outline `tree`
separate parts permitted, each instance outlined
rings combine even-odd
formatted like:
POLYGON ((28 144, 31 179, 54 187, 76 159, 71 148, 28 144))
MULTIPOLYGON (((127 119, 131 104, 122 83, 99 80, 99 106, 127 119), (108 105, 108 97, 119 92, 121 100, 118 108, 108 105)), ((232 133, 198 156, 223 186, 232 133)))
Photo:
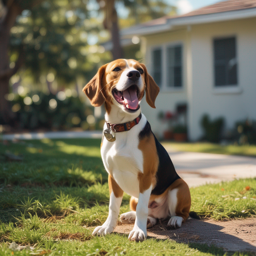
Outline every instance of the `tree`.
POLYGON ((50 91, 52 91, 52 85, 58 84, 60 88, 68 85, 77 83, 77 77, 91 76, 96 71, 98 62, 104 61, 105 57, 101 48, 97 44, 100 20, 91 12, 87 10, 88 0, 76 0, 72 1, 64 0, 26 1, 12 0, 0 0, 1 5, 0 10, 0 55, 5 57, 0 59, 0 115, 6 124, 14 116, 10 109, 6 96, 9 92, 9 79, 18 71, 22 64, 25 68, 22 77, 27 79, 27 83, 34 84, 38 87, 46 83, 50 91), (88 42, 94 38, 97 39, 89 45, 88 42), (26 2, 25 6, 22 2, 26 2))
POLYGON ((10 77, 14 75, 19 69, 23 63, 24 59, 24 48, 22 44, 19 45, 19 54, 15 63, 13 67, 10 67, 9 62, 8 50, 10 35, 11 28, 14 26, 17 16, 21 14, 23 10, 27 9, 31 9, 35 6, 41 3, 44 0, 29 0, 25 1, 13 0, 0 0, 0 36, 1 40, 0 41, 0 57, 1 55, 0 62, 0 114, 5 122, 10 121, 14 116, 7 101, 6 96, 9 91, 9 83, 10 77))
POLYGON ((7 101, 6 97, 9 93, 9 82, 11 77, 12 84, 18 74, 21 78, 23 84, 24 80, 30 87, 35 87, 42 90, 45 83, 47 84, 50 92, 53 92, 53 87, 61 88, 73 84, 78 84, 77 80, 83 80, 91 78, 96 71, 98 66, 110 60, 111 58, 98 43, 108 39, 110 35, 103 33, 102 24, 110 33, 114 46, 113 56, 115 59, 124 57, 119 38, 119 28, 118 21, 121 21, 121 27, 129 26, 165 15, 172 9, 168 4, 164 4, 164 0, 140 0, 136 1, 126 0, 74 0, 70 1, 66 0, 0 0, 0 122, 8 123, 14 116, 7 101), (127 19, 118 18, 116 9, 120 3, 122 8, 126 8, 129 12, 127 19), (100 11, 98 11, 98 3, 100 6, 100 11), (23 65, 22 69, 19 68, 23 65))
POLYGON ((112 51, 113 59, 118 59, 123 57, 123 51, 121 46, 120 37, 119 27, 118 22, 118 18, 116 9, 115 4, 115 0, 97 0, 98 4, 99 2, 100 9, 104 11, 104 18, 103 25, 105 29, 109 30, 109 31, 111 35, 112 45, 113 43, 112 51))
POLYGON ((164 0, 117 0, 117 3, 121 4, 121 6, 122 6, 128 10, 128 15, 124 18, 120 17, 120 24, 122 28, 140 24, 143 23, 165 16, 169 16, 176 15, 177 11, 177 8, 173 5, 164 0))
POLYGON ((123 58, 123 50, 120 41, 120 35, 118 17, 116 9, 116 4, 119 4, 119 8, 123 8, 128 10, 128 17, 125 18, 119 17, 120 22, 122 28, 142 23, 161 17, 168 15, 176 15, 176 7, 167 3, 165 0, 115 0, 96 0, 99 4, 100 8, 104 13, 104 19, 103 24, 104 28, 110 32, 113 47, 112 54, 114 59, 123 58))

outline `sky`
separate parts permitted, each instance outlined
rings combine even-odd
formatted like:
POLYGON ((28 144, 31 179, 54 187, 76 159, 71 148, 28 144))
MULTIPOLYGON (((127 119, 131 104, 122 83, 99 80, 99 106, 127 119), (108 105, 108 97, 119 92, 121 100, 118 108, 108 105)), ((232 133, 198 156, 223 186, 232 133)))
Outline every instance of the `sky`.
POLYGON ((202 7, 213 4, 220 1, 221 0, 177 0, 177 2, 175 3, 178 8, 178 12, 179 14, 183 14, 202 7))
MULTIPOLYGON (((199 8, 216 3, 217 2, 224 1, 222 0, 164 0, 167 2, 177 6, 178 8, 178 14, 184 14, 199 8)), ((119 15, 123 17, 124 17, 128 15, 128 11, 124 8, 123 8, 122 4, 121 4, 117 2, 117 10, 119 15)), ((136 1, 134 0, 129 0, 132 1, 136 1)))

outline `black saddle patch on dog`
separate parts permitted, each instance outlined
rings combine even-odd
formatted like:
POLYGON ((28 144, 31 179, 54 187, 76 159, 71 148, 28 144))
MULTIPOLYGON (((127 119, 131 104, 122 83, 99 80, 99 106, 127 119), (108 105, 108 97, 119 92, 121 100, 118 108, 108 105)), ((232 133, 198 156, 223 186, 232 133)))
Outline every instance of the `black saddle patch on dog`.
POLYGON ((144 128, 140 133, 139 135, 139 139, 143 139, 145 136, 149 136, 151 132, 154 135, 157 152, 159 159, 159 164, 158 169, 156 175, 157 182, 155 187, 152 191, 151 194, 155 195, 159 195, 163 193, 170 185, 178 179, 180 179, 179 175, 177 173, 169 155, 165 149, 160 143, 155 136, 151 129, 149 122, 148 121, 144 128))

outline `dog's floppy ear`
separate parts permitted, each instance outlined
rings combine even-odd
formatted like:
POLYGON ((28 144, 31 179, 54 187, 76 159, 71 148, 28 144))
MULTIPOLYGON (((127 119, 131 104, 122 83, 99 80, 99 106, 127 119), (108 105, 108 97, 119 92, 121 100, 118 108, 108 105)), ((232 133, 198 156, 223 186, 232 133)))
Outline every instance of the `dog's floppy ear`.
POLYGON ((149 105, 153 108, 155 108, 155 101, 158 94, 160 90, 158 86, 155 82, 153 78, 149 75, 145 65, 143 64, 140 65, 143 67, 145 75, 146 91, 146 100, 149 105))
POLYGON ((97 107, 101 106, 105 101, 105 97, 102 91, 103 87, 102 85, 103 79, 103 77, 105 73, 105 69, 107 65, 107 64, 99 68, 99 69, 96 75, 87 83, 83 89, 83 91, 89 99, 91 103, 92 106, 97 107))

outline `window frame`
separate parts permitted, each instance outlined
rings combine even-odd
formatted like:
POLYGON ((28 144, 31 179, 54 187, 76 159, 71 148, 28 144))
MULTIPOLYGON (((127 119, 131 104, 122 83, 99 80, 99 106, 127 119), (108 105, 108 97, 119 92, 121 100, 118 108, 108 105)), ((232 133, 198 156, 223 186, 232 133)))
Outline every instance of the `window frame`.
MULTIPOLYGON (((182 92, 185 88, 186 81, 185 76, 185 62, 184 60, 185 56, 184 52, 185 52, 184 46, 184 42, 182 41, 172 41, 174 42, 170 42, 163 44, 157 45, 150 47, 150 61, 153 61, 153 51, 159 49, 163 50, 162 51, 162 60, 161 65, 162 63, 161 81, 161 85, 158 85, 160 89, 160 92, 182 92), (167 86, 168 80, 168 64, 167 48, 171 47, 175 47, 173 46, 181 46, 182 50, 181 67, 182 65, 182 86, 180 87, 173 87, 175 86, 169 87, 167 86)), ((150 68, 150 72, 153 77, 153 63, 150 68)))
POLYGON ((164 57, 165 55, 166 73, 166 81, 165 79, 166 90, 171 91, 179 91, 183 89, 184 87, 184 47, 183 42, 179 41, 174 41, 176 42, 172 42, 165 45, 165 52, 164 57), (180 87, 171 86, 167 86, 168 82, 168 69, 169 63, 168 54, 168 48, 174 47, 176 46, 180 46, 181 48, 181 67, 182 71, 181 72, 182 82, 180 87))
POLYGON ((242 92, 242 89, 240 85, 239 74, 239 51, 238 36, 235 34, 229 34, 231 35, 220 36, 216 36, 212 38, 212 84, 213 93, 216 94, 237 94, 242 92), (214 44, 215 40, 230 39, 230 38, 234 38, 235 40, 235 56, 237 65, 237 69, 236 73, 237 77, 237 82, 236 84, 222 85, 217 85, 216 87, 215 78, 215 51, 214 44))
POLYGON ((164 65, 164 50, 162 45, 156 45, 158 46, 151 47, 150 51, 151 55, 150 58, 150 62, 152 62, 150 73, 151 73, 153 78, 154 78, 153 73, 154 75, 153 67, 154 69, 153 60, 153 52, 156 50, 161 50, 161 63, 162 67, 161 76, 161 84, 156 84, 159 86, 160 90, 161 91, 163 87, 164 83, 164 77, 163 73, 164 67, 163 69, 164 65))

